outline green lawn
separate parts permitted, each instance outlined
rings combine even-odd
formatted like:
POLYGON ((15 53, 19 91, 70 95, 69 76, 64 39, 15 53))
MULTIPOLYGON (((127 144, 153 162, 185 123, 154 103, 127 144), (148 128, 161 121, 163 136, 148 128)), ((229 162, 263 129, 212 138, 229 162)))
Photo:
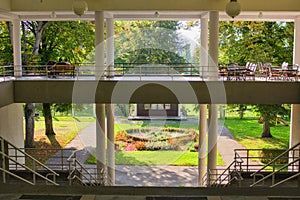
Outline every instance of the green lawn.
POLYGON ((271 134, 274 136, 271 138, 261 138, 261 134, 263 129, 263 125, 258 123, 258 118, 248 118, 244 119, 232 118, 227 118, 225 122, 226 127, 230 130, 237 140, 242 144, 248 149, 274 148, 281 149, 287 149, 289 146, 289 141, 290 127, 279 124, 275 126, 271 127, 271 134))
MULTIPOLYGON (((115 155, 116 157, 116 164, 119 165, 135 165, 139 166, 148 165, 162 165, 185 166, 197 166, 198 164, 198 153, 196 152, 191 152, 185 151, 187 152, 179 151, 133 151, 129 152, 123 151, 117 151, 115 155)), ((96 164, 96 160, 94 156, 90 156, 90 157, 86 162, 89 164, 96 164)), ((218 154, 218 159, 217 164, 220 165, 225 165, 225 164, 220 156, 218 154)))

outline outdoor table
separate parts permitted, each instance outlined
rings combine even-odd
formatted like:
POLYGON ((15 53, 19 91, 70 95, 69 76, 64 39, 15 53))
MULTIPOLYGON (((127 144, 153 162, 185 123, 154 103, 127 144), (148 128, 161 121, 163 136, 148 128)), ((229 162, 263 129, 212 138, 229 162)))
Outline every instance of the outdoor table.
POLYGON ((252 72, 252 70, 246 67, 232 67, 228 66, 227 69, 228 73, 228 77, 229 79, 227 80, 230 80, 229 76, 230 78, 230 76, 234 76, 236 80, 246 80, 246 73, 248 72, 252 72))

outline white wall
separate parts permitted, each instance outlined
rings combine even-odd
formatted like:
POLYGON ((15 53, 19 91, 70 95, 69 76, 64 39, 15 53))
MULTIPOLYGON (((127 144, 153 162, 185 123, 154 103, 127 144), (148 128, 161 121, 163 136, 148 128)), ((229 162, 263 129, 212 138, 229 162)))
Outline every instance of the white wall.
POLYGON ((24 140, 23 119, 23 108, 22 104, 10 104, 10 105, 0 108, 0 136, 7 140, 16 146, 20 148, 24 148, 24 140))

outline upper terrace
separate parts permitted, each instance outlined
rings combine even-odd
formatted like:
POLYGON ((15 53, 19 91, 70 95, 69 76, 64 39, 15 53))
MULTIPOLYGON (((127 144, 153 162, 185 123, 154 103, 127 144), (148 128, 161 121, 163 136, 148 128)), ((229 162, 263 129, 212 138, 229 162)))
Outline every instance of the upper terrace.
POLYGON ((248 76, 245 67, 237 68, 236 71, 227 71, 225 75, 223 68, 218 71, 217 67, 181 66, 172 66, 162 65, 154 67, 149 65, 127 66, 123 64, 115 67, 114 76, 98 78, 95 75, 94 67, 82 66, 76 66, 73 77, 73 71, 49 71, 48 66, 23 66, 22 77, 12 77, 13 67, 2 67, 0 92, 1 94, 0 105, 3 106, 12 103, 52 102, 73 103, 214 103, 229 104, 236 103, 259 104, 287 103, 296 104, 300 103, 300 83, 298 80, 298 73, 294 76, 287 76, 287 71, 276 68, 280 76, 273 77, 266 71, 264 72, 256 71, 254 76, 248 76))

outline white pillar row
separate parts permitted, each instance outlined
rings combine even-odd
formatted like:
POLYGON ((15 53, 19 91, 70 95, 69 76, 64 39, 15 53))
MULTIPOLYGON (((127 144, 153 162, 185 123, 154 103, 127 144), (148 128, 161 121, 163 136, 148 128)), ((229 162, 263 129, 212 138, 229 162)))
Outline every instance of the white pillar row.
POLYGON ((115 150, 114 131, 114 108, 113 104, 106 104, 107 123, 107 177, 108 185, 112 186, 115 185, 115 150))
POLYGON ((114 77, 114 19, 112 18, 107 18, 106 21, 106 36, 107 54, 106 58, 107 72, 107 77, 114 77))
POLYGON ((207 75, 208 69, 208 32, 208 19, 203 17, 202 19, 201 17, 200 24, 201 29, 200 32, 200 41, 201 45, 200 50, 200 66, 199 73, 201 77, 202 75, 202 79, 206 78, 208 74, 207 75))
MULTIPOLYGON (((291 111, 291 116, 290 135, 290 147, 291 147, 300 142, 300 104, 292 104, 291 111)), ((294 24, 294 43, 293 62, 295 64, 299 64, 300 66, 300 16, 299 16, 295 19, 294 24)))
POLYGON ((210 11, 209 16, 209 56, 208 60, 209 72, 209 79, 213 81, 217 80, 218 78, 218 58, 219 38, 219 12, 217 11, 210 11))
MULTIPOLYGON (((218 62, 218 46, 219 36, 218 38, 219 32, 219 12, 217 11, 210 11, 209 18, 209 57, 210 55, 209 62, 209 69, 210 73, 209 78, 211 80, 217 80, 218 74, 218 68, 217 70, 218 62)), ((208 136, 208 173, 210 173, 215 174, 215 170, 217 165, 217 147, 218 125, 218 112, 217 105, 212 103, 209 107, 209 113, 208 136)), ((216 178, 213 174, 212 176, 209 176, 209 185, 216 178)))
POLYGON ((95 77, 97 80, 102 79, 104 79, 105 73, 105 68, 104 59, 105 61, 104 50, 105 45, 104 36, 104 12, 102 11, 95 11, 95 77))
POLYGON ((105 124, 105 104, 96 104, 96 149, 97 169, 97 178, 98 180, 101 185, 105 185, 106 183, 106 143, 105 124))
POLYGON ((20 21, 19 19, 15 19, 12 21, 13 27, 13 45, 14 63, 14 76, 17 77, 21 77, 22 75, 22 65, 21 48, 21 40, 20 33, 21 35, 20 28, 20 21))
POLYGON ((203 178, 207 171, 207 166, 206 168, 207 161, 206 163, 207 155, 206 135, 207 129, 207 105, 205 104, 200 104, 199 120, 199 126, 198 151, 198 186, 202 187, 205 186, 205 183, 203 178))
MULTIPOLYGON (((106 146, 105 127, 105 104, 96 104, 96 120, 97 118, 96 125, 96 148, 97 170, 97 178, 101 185, 106 185, 106 149, 105 144, 106 146)), ((105 68, 104 61, 104 13, 103 11, 95 11, 95 77, 97 80, 104 79, 104 70, 105 68)))

